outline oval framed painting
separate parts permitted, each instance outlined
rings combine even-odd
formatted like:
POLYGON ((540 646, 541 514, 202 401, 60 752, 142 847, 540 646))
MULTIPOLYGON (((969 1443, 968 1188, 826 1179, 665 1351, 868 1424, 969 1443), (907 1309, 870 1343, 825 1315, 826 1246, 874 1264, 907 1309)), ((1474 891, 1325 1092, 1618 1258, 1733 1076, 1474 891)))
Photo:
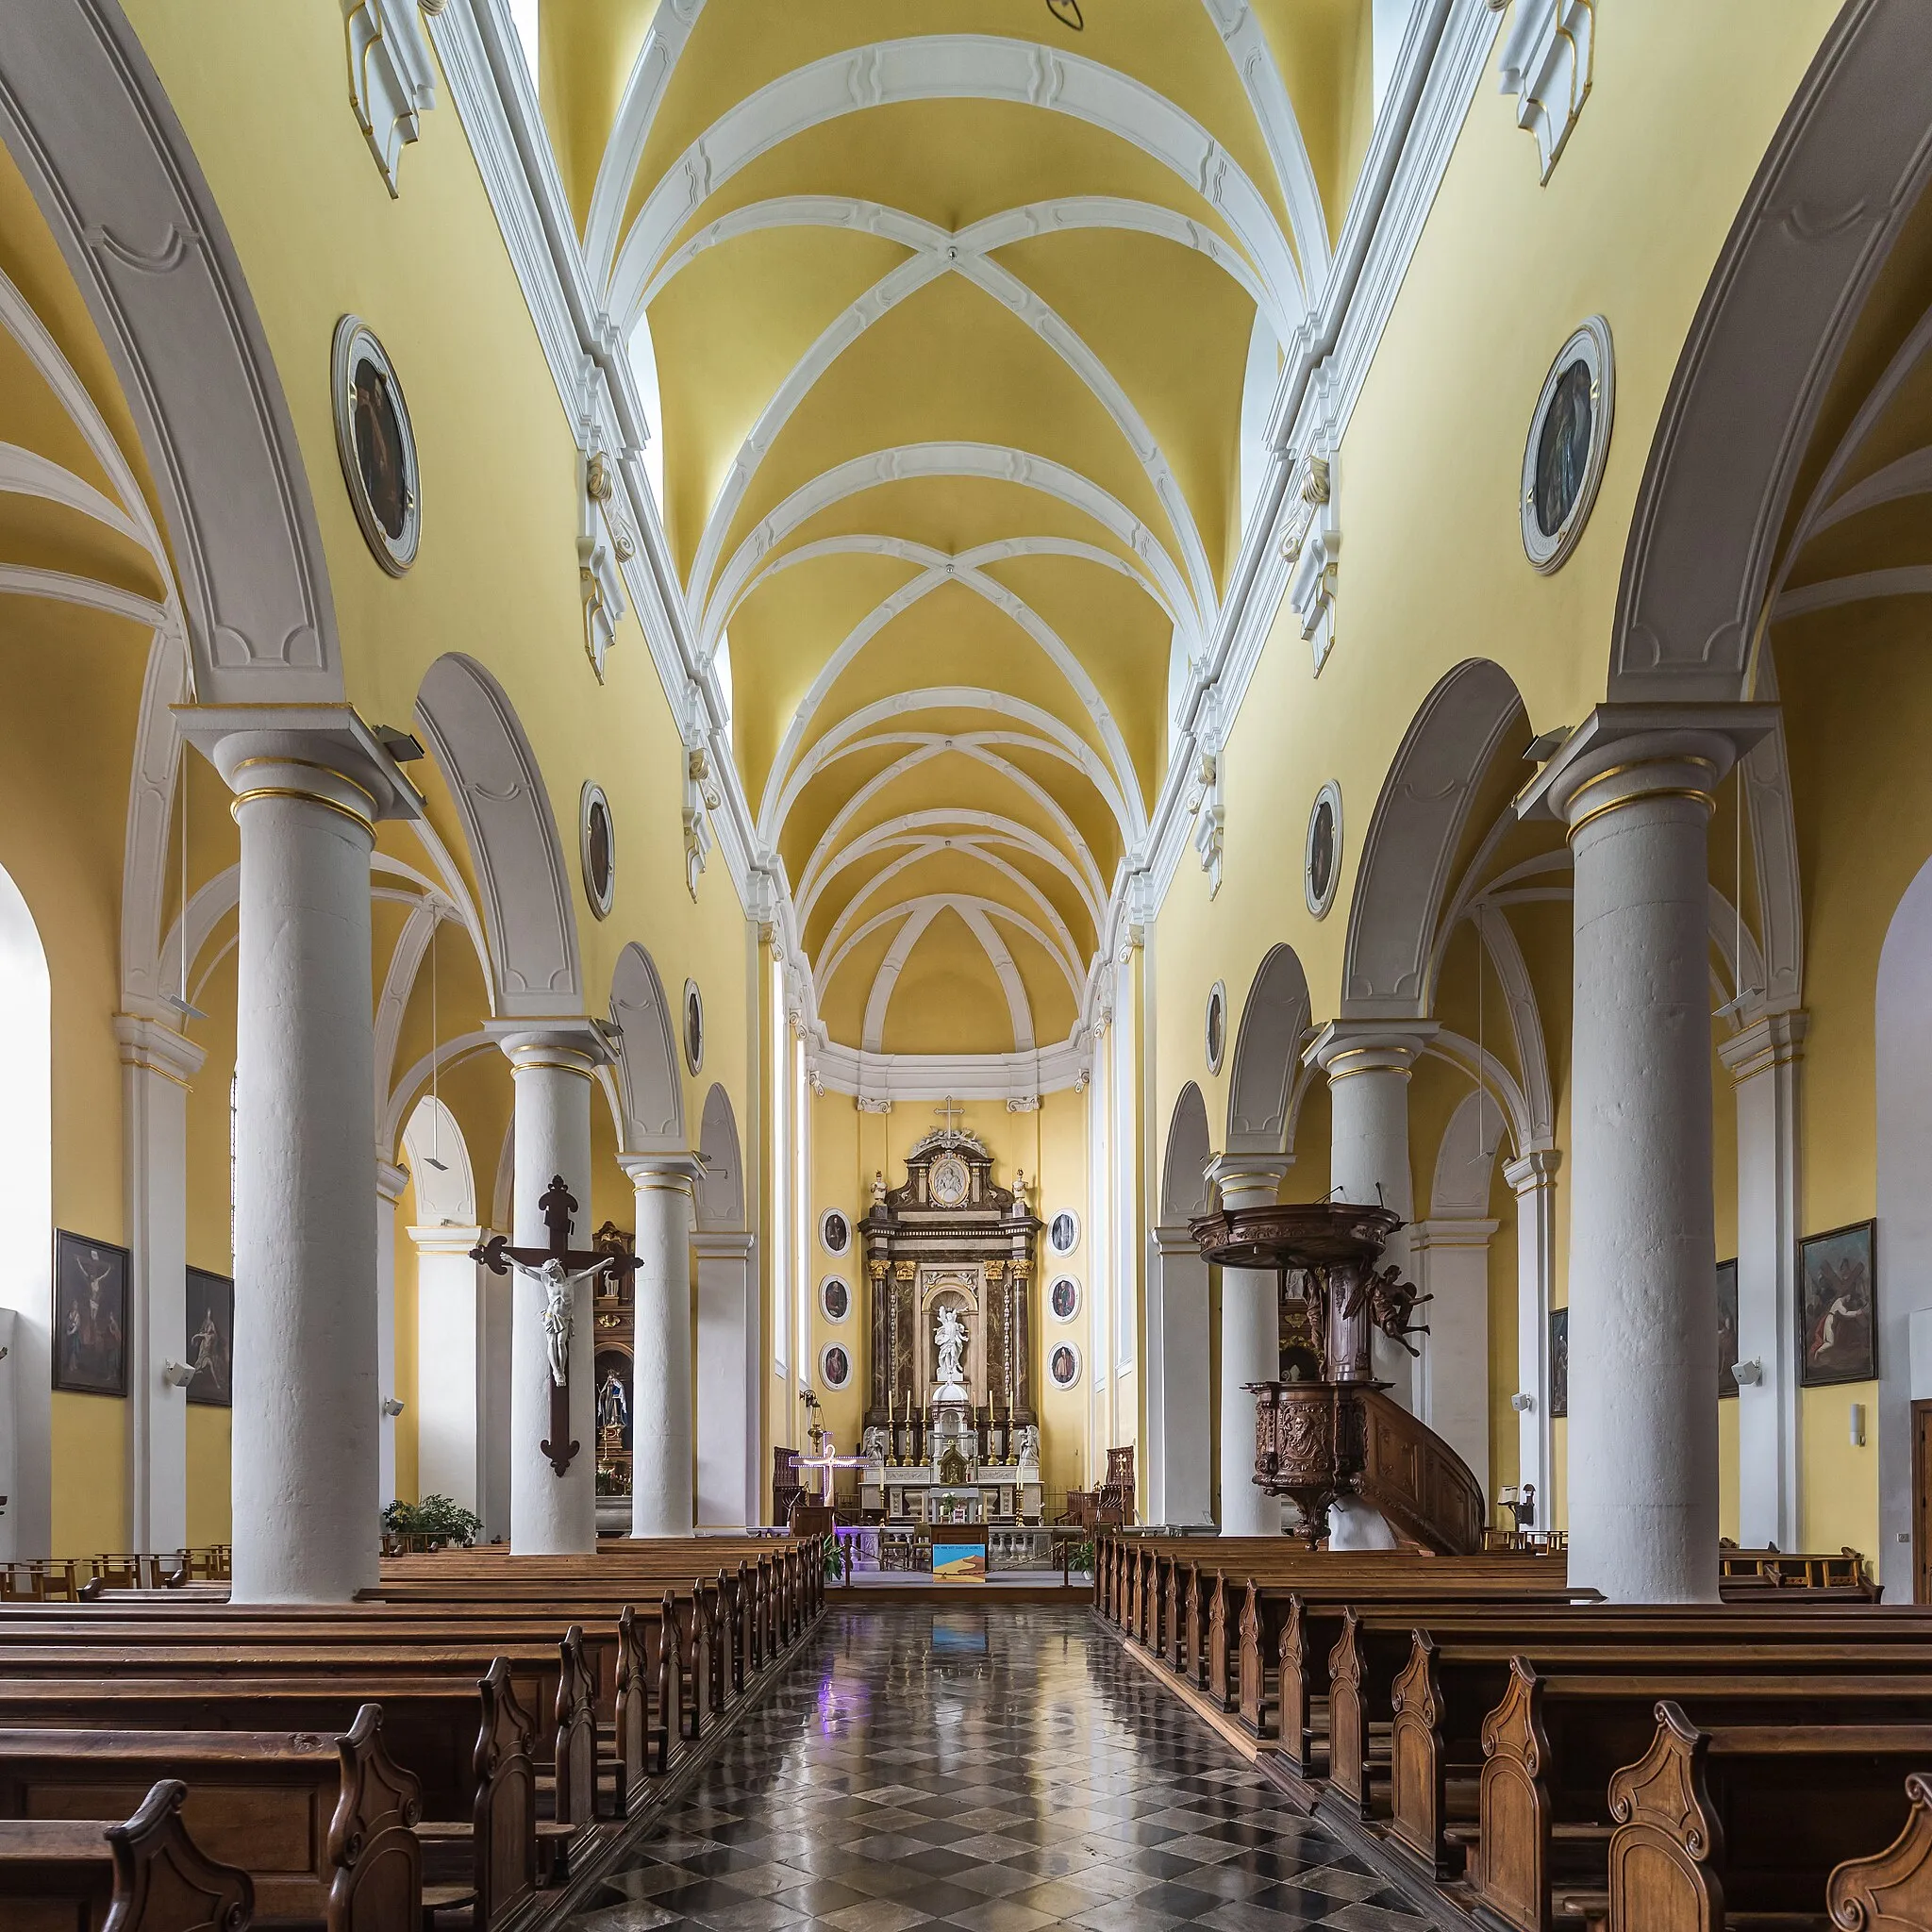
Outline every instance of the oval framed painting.
POLYGON ((1070 1255, 1079 1246, 1080 1224, 1078 1214, 1070 1208, 1055 1211, 1048 1225, 1048 1242, 1053 1255, 1063 1257, 1070 1255))
POLYGON ((822 1213, 819 1223, 819 1237, 822 1246, 827 1254, 838 1257, 847 1252, 851 1244, 851 1224, 841 1210, 828 1208, 822 1213))
POLYGON ((824 1320, 835 1324, 843 1324, 851 1313, 852 1298, 849 1284, 839 1274, 829 1274, 822 1280, 819 1287, 819 1302, 821 1313, 824 1320))
POLYGON ((580 793, 580 861, 586 893, 592 911, 599 920, 608 917, 614 899, 614 822, 607 797, 597 783, 586 780, 580 793))
POLYGON ((1559 569, 1577 543, 1590 516, 1604 472, 1612 431, 1614 406, 1613 347, 1608 325, 1602 315, 1592 315, 1576 329, 1558 353, 1546 376, 1530 422, 1524 458, 1520 504, 1521 529, 1526 555, 1537 571, 1547 575, 1559 569))
POLYGON ((331 387, 335 429, 345 483, 362 532, 377 562, 391 576, 407 573, 418 553, 421 522, 418 457, 407 404, 385 349, 371 329, 358 317, 344 314, 337 325, 332 344, 331 387))
POLYGON ((819 1360, 819 1373, 822 1386, 829 1391, 841 1391, 848 1386, 852 1377, 852 1364, 850 1353, 842 1342, 827 1342, 821 1350, 819 1360))
POLYGON ((1311 808, 1305 845, 1305 899, 1309 911, 1317 920, 1324 918, 1333 905, 1339 880, 1342 848, 1341 793, 1338 783, 1332 779, 1322 786, 1311 808))
POLYGON ((1069 1274, 1061 1274, 1055 1276, 1047 1290, 1047 1310, 1058 1323, 1071 1323, 1076 1319, 1081 1307, 1081 1287, 1078 1279, 1069 1274))
POLYGON ((1078 1387, 1082 1367, 1081 1350, 1073 1341, 1060 1341, 1053 1343, 1048 1352, 1047 1364, 1049 1378, 1057 1389, 1066 1391, 1078 1387))
POLYGON ((684 1057, 689 1074, 694 1076, 702 1070, 706 1044, 704 1005, 701 991, 694 979, 687 978, 684 986, 682 1025, 684 1057))
POLYGON ((1209 991, 1204 1017, 1204 1051, 1209 1074, 1218 1074, 1221 1070, 1226 1043, 1226 997, 1224 982, 1217 980, 1209 991))

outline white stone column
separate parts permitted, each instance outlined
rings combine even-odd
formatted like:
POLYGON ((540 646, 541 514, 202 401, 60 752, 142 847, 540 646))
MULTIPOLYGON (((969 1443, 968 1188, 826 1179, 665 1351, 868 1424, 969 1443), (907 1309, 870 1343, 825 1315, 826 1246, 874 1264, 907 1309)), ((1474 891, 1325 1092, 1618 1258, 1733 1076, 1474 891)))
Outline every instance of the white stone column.
POLYGON ((1199 1525, 1212 1522, 1212 1445, 1210 1427, 1208 1266, 1186 1226, 1158 1226, 1153 1232, 1146 1311, 1146 1398, 1149 1440, 1146 1465, 1149 1521, 1156 1524, 1199 1525))
MULTIPOLYGON (((1243 1385, 1280 1379, 1279 1284, 1274 1273, 1222 1268, 1220 1458, 1221 1532, 1230 1537, 1280 1534, 1282 1504, 1253 1482, 1256 1456, 1255 1398, 1243 1385)), ((1291 1161, 1286 1157, 1268 1158, 1223 1156, 1210 1171, 1224 1207, 1233 1209, 1274 1205, 1291 1161)))
POLYGON ((634 1365, 631 1394, 633 1538, 688 1537, 693 1529, 692 1374, 691 1237, 694 1184, 702 1170, 692 1156, 683 1154, 619 1156, 636 1190, 636 1271, 634 1274, 634 1365))
POLYGON ((1550 1413, 1549 1318, 1556 1280, 1557 1256, 1555 1205, 1556 1176, 1562 1160, 1559 1149, 1533 1150, 1505 1165, 1504 1173, 1517 1198, 1517 1395, 1526 1398, 1526 1406, 1518 1408, 1518 1483, 1535 1486, 1537 1528, 1547 1528, 1551 1523, 1553 1454, 1550 1413))
POLYGON ((705 1527, 741 1527, 759 1519, 759 1419, 761 1313, 754 1234, 700 1230, 691 1239, 697 1279, 696 1312, 697 1384, 704 1393, 695 1416, 697 1479, 696 1521, 705 1527))
POLYGON ((1430 1332, 1418 1339, 1422 1353, 1415 1364, 1415 1414, 1457 1451, 1490 1497, 1489 1242, 1499 1224, 1488 1218, 1433 1218, 1416 1224, 1410 1231, 1409 1257, 1415 1287, 1433 1297, 1419 1312, 1430 1332))
POLYGON ((391 1407, 396 1401, 395 1240, 397 1205, 409 1181, 408 1170, 383 1160, 378 1153, 376 1164, 375 1265, 377 1306, 378 1458, 378 1509, 395 1499, 395 1425, 400 1407, 391 1407))
POLYGON ((422 805, 367 726, 346 706, 185 708, 177 714, 236 794, 232 808, 240 828, 235 1260, 237 1291, 232 1448, 234 1601, 344 1603, 376 1582, 379 1549, 375 1158, 371 1141, 374 1069, 370 862, 375 817, 419 815, 422 805))
POLYGON ((1739 728, 1757 722, 1756 707, 1708 707, 1707 729, 1683 728, 1692 710, 1605 706, 1558 750, 1524 795, 1520 809, 1551 808, 1565 822, 1574 863, 1568 1508, 1571 1579, 1622 1603, 1717 1600, 1718 1481, 1711 1144, 1711 1032, 1707 836, 1715 790, 1735 759, 1739 728))
POLYGON ((1762 1380, 1739 1385, 1740 1541, 1747 1546, 1801 1549, 1796 1253, 1799 1192, 1798 1084, 1807 1016, 1801 1011, 1762 1016, 1718 1049, 1735 1082, 1738 1148, 1739 1361, 1759 1363, 1762 1380))
POLYGON ((422 1495, 441 1494, 481 1516, 485 1513, 486 1492, 484 1393, 487 1312, 481 1269, 471 1254, 485 1237, 481 1226, 411 1226, 407 1230, 416 1253, 418 1291, 418 1384, 415 1395, 419 1489, 422 1495))
MULTIPOLYGON (((1304 1056, 1327 1074, 1331 1099, 1331 1180, 1334 1197, 1355 1203, 1383 1205, 1409 1223, 1414 1214, 1407 1113, 1410 1069, 1436 1027, 1434 1022, 1366 1023, 1337 1021, 1327 1024, 1304 1056)), ((1412 1410, 1415 1405, 1413 1359, 1401 1345, 1372 1330, 1372 1361, 1376 1379, 1388 1383, 1391 1397, 1412 1410)), ((1410 1273, 1410 1242, 1407 1227, 1391 1237, 1383 1259, 1410 1273)))
POLYGON ((129 1466, 128 1549, 169 1553, 186 1544, 186 1404, 184 1389, 167 1377, 165 1364, 185 1365, 188 1356, 185 1315, 186 1230, 186 1106, 188 1086, 204 1062, 205 1050, 155 1020, 122 1013, 113 1020, 123 1065, 128 1231, 132 1260, 128 1307, 129 1466))
MULTIPOLYGON (((541 1445, 551 1438, 552 1379, 543 1327, 544 1295, 535 1281, 511 1275, 510 1507, 512 1549, 521 1554, 591 1554, 596 1546, 595 1474, 594 1290, 588 1278, 575 1284, 569 1380, 569 1437, 579 1448, 559 1476, 541 1445)), ((570 1245, 584 1251, 591 1247, 591 1109, 594 1069, 609 1058, 603 1037, 587 1018, 493 1023, 491 1029, 512 1065, 515 1086, 512 1246, 544 1249, 551 1240, 540 1200, 559 1174, 576 1202, 570 1245)))

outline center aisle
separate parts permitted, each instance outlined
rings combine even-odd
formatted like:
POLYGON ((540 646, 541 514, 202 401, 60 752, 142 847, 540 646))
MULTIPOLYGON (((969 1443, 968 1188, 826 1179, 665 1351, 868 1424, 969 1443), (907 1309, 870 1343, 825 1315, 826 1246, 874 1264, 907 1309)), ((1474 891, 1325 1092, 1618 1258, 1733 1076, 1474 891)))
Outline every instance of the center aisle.
POLYGON ((1251 1769, 1141 1672, 1086 1613, 1070 1607, 831 1608, 816 1643, 729 1738, 694 1790, 583 1912, 567 1922, 569 1932, 642 1932, 675 1925, 744 1932, 808 1926, 882 1932, 924 1926, 1010 1932, 1069 1924, 1090 1932, 1152 1932, 1185 1924, 1244 1932, 1324 1925, 1357 1932, 1421 1932, 1425 1923, 1313 1823, 1298 1819, 1251 1769))

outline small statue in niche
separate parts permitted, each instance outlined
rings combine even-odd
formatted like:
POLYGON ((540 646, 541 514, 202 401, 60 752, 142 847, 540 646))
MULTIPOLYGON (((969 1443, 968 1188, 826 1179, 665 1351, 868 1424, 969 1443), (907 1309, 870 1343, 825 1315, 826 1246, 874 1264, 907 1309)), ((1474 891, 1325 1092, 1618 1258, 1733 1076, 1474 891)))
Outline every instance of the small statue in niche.
POLYGON ((1357 1285, 1343 1311, 1350 1319, 1359 1311, 1366 1297, 1371 1322, 1388 1337, 1401 1345, 1414 1357, 1421 1352, 1405 1338, 1412 1334, 1430 1332, 1426 1324, 1415 1324, 1410 1318, 1419 1305, 1433 1299, 1433 1294, 1419 1294, 1415 1287, 1402 1279, 1399 1264, 1391 1263, 1378 1272, 1371 1273, 1357 1285))
POLYGON ((887 1203, 887 1188, 882 1172, 876 1170, 871 1185, 871 1198, 874 1208, 884 1208, 887 1203))

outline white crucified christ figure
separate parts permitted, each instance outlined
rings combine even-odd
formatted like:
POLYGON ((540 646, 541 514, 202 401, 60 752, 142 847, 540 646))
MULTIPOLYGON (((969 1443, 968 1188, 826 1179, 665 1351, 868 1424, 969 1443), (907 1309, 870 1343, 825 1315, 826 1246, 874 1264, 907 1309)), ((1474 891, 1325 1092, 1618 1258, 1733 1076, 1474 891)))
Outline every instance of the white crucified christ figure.
POLYGON ((574 1324, 574 1290, 576 1284, 601 1274, 607 1265, 602 1259, 589 1267, 567 1273, 562 1262, 553 1257, 537 1266, 512 1261, 511 1265, 517 1274, 532 1279, 544 1292, 546 1298, 542 1320, 546 1350, 552 1380, 556 1387, 567 1386, 574 1324))

